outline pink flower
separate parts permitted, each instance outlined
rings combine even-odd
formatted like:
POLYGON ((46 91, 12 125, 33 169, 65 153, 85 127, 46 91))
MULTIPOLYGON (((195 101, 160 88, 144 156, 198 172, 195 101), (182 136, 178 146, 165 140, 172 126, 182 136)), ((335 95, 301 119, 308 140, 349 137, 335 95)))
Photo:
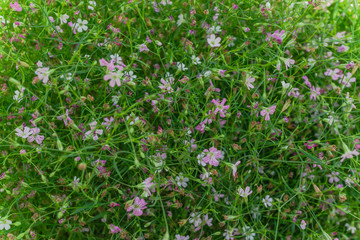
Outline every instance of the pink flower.
POLYGON ((162 77, 161 80, 160 80, 163 85, 160 85, 159 88, 166 92, 171 93, 173 92, 173 90, 172 86, 174 82, 174 78, 173 77, 169 77, 169 79, 168 80, 164 80, 162 77))
POLYGON ((339 174, 339 172, 332 172, 332 173, 325 176, 329 177, 329 183, 338 182, 341 180, 337 177, 339 174))
POLYGON ((349 84, 356 81, 356 78, 351 76, 353 75, 349 72, 348 71, 347 75, 342 77, 339 81, 339 83, 340 83, 346 86, 347 87, 351 87, 351 84, 349 84))
POLYGON ((346 152, 346 153, 342 155, 342 157, 341 162, 342 162, 346 159, 350 159, 354 157, 354 156, 358 156, 359 154, 360 153, 356 150, 354 150, 352 151, 346 152))
POLYGON ((206 95, 214 91, 216 92, 220 92, 220 89, 219 88, 215 88, 215 87, 210 79, 210 86, 205 93, 205 96, 208 96, 206 95))
POLYGON ((149 50, 145 44, 141 44, 139 47, 139 51, 141 52, 145 51, 145 52, 149 51, 149 50))
POLYGON ((218 159, 222 159, 223 158, 222 153, 221 151, 216 149, 215 147, 211 147, 210 149, 206 149, 202 152, 206 153, 206 155, 203 159, 204 164, 205 163, 208 163, 213 166, 218 166, 219 164, 219 163, 218 159))
POLYGON ((107 81, 110 79, 109 85, 112 87, 114 87, 116 83, 117 86, 121 86, 121 80, 123 76, 123 74, 120 70, 116 72, 111 72, 108 74, 104 76, 104 80, 107 81))
POLYGON ((336 68, 337 69, 331 70, 333 69, 327 69, 325 73, 323 74, 326 76, 331 76, 333 80, 338 80, 343 74, 341 70, 336 68))
POLYGON ((50 72, 48 67, 44 67, 46 68, 38 68, 35 72, 36 75, 38 75, 39 80, 42 80, 44 84, 48 84, 47 83, 49 79, 50 72))
POLYGON ((254 87, 252 84, 254 81, 255 83, 255 78, 254 78, 250 76, 248 76, 245 81, 245 85, 247 86, 248 90, 255 88, 254 87))
POLYGON ((87 131, 84 136, 83 139, 84 141, 88 136, 92 136, 93 140, 97 140, 99 139, 98 135, 102 135, 103 134, 103 130, 101 129, 97 129, 96 127, 97 123, 98 122, 94 121, 93 122, 89 124, 89 125, 91 129, 92 130, 87 131))
POLYGON ((10 1, 10 8, 14 10, 15 11, 21 12, 22 10, 22 8, 18 2, 16 1, 15 3, 11 3, 10 1))
POLYGON ((25 139, 29 137, 32 133, 31 134, 31 129, 28 127, 24 127, 24 129, 22 130, 19 128, 15 129, 16 133, 14 134, 20 137, 25 139))
POLYGON ((224 97, 222 101, 221 104, 219 99, 215 100, 214 98, 211 102, 215 104, 216 108, 214 112, 214 114, 217 114, 219 111, 219 115, 224 118, 226 113, 226 110, 229 109, 229 105, 224 105, 226 101, 226 100, 224 97))
POLYGON ((269 40, 270 42, 272 38, 275 39, 276 42, 281 45, 282 43, 282 38, 285 32, 283 29, 280 33, 279 30, 280 29, 276 30, 273 34, 269 33, 267 33, 267 37, 266 39, 267 43, 269 40))
POLYGON ((110 223, 109 229, 110 227, 110 231, 112 234, 121 232, 122 231, 118 226, 111 224, 110 223))
POLYGON ((290 69, 292 66, 295 62, 296 61, 290 58, 287 59, 286 58, 284 62, 285 64, 285 65, 287 71, 289 67, 290 69))
POLYGON ((274 105, 265 109, 260 112, 261 116, 265 116, 265 121, 269 121, 270 119, 270 115, 273 115, 276 109, 276 105, 274 105))
POLYGON ((305 230, 306 226, 306 222, 303 220, 302 219, 300 226, 302 230, 305 230))
POLYGON ((314 100, 316 101, 318 96, 320 96, 320 88, 318 87, 315 88, 313 85, 310 90, 311 92, 310 96, 310 100, 314 100))
POLYGON ((133 211, 132 214, 136 216, 141 216, 143 213, 142 209, 143 210, 147 208, 146 206, 147 204, 144 199, 140 199, 139 197, 136 197, 134 201, 134 204, 130 206, 127 210, 127 212, 133 211))
POLYGON ((44 136, 43 135, 39 135, 40 129, 36 127, 37 128, 33 128, 31 129, 32 135, 27 138, 28 142, 32 142, 35 141, 39 144, 41 144, 44 139, 44 136))

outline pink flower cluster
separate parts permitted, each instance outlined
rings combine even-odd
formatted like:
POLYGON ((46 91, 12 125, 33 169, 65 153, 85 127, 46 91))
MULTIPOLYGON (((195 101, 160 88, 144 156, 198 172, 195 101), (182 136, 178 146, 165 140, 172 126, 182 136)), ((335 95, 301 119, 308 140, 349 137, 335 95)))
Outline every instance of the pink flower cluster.
POLYGON ((18 127, 15 131, 17 132, 14 134, 22 138, 27 139, 28 142, 30 143, 35 141, 39 144, 41 144, 44 139, 44 137, 43 135, 39 135, 40 131, 40 129, 36 127, 34 128, 30 128, 25 126, 23 129, 19 128, 18 127))
POLYGON ((199 165, 205 166, 208 164, 212 165, 213 166, 218 166, 219 164, 219 160, 223 159, 223 152, 219 150, 218 150, 214 147, 209 148, 211 149, 205 149, 198 157, 198 161, 199 165))

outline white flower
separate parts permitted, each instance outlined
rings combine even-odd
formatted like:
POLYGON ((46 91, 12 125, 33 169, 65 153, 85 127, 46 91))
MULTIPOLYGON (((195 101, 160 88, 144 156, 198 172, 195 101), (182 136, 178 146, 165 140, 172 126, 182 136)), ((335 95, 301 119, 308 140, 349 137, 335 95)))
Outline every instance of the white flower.
POLYGON ((240 188, 237 190, 239 191, 237 191, 240 196, 245 198, 245 197, 249 196, 252 192, 249 186, 248 185, 245 189, 245 192, 244 189, 240 188))
POLYGON ((94 10, 95 5, 96 7, 96 2, 94 1, 89 1, 89 4, 88 9, 93 10, 94 10))
POLYGON ((265 207, 269 207, 272 206, 273 199, 269 197, 271 196, 267 195, 265 196, 267 197, 263 198, 262 202, 264 203, 265 207))
POLYGON ((287 83, 283 81, 281 81, 282 86, 284 89, 288 89, 290 87, 290 83, 287 83))
POLYGON ((0 217, 0 230, 4 230, 2 229, 9 230, 10 228, 10 224, 12 224, 12 221, 5 219, 0 217))
POLYGON ((248 226, 246 226, 242 228, 243 232, 243 233, 245 236, 245 240, 254 240, 256 234, 252 232, 251 228, 248 226))
POLYGON ((183 187, 185 188, 187 187, 187 183, 189 180, 190 179, 186 177, 185 178, 181 172, 179 175, 180 176, 177 176, 175 180, 176 180, 177 184, 179 187, 183 187))
POLYGON ((17 101, 18 103, 22 101, 23 97, 23 92, 18 90, 16 90, 15 93, 14 97, 13 95, 13 100, 17 101))
POLYGON ((360 153, 356 150, 352 150, 354 151, 348 151, 344 154, 342 156, 341 162, 342 162, 346 159, 350 159, 354 157, 354 156, 358 156, 359 154, 360 153))
POLYGON ((201 63, 200 60, 200 58, 195 56, 196 55, 192 55, 191 60, 192 58, 192 63, 195 65, 197 65, 201 63))
POLYGON ((209 78, 212 73, 211 71, 207 71, 204 73, 204 77, 206 77, 207 78, 208 76, 209 78))
POLYGON ((221 39, 220 37, 217 37, 213 34, 211 34, 207 39, 208 44, 209 42, 210 47, 220 47, 220 43, 221 39))
POLYGON ((183 14, 181 14, 180 13, 179 18, 177 22, 178 27, 179 26, 183 23, 185 22, 183 14))
MULTIPOLYGON (((355 234, 356 230, 357 230, 356 227, 349 225, 351 224, 346 223, 345 226, 347 227, 347 231, 349 231, 353 234, 355 234)), ((1 227, 0 229, 1 231, 1 227)))
POLYGON ((48 67, 44 67, 46 68, 38 68, 35 72, 36 75, 38 75, 39 80, 42 80, 44 84, 48 84, 47 83, 49 79, 50 72, 48 67))
POLYGON ((122 59, 119 55, 118 53, 113 54, 115 55, 110 55, 110 58, 114 60, 116 60, 114 61, 118 64, 122 63, 122 59))
POLYGON ((69 19, 69 16, 66 14, 60 16, 60 20, 61 24, 63 24, 67 23, 67 19, 69 19))
POLYGON ((184 71, 188 69, 189 68, 186 68, 185 64, 178 62, 177 65, 178 69, 182 71, 184 71))
POLYGON ((78 19, 76 24, 75 27, 78 32, 86 31, 89 28, 85 25, 89 23, 87 22, 89 21, 85 20, 78 19))

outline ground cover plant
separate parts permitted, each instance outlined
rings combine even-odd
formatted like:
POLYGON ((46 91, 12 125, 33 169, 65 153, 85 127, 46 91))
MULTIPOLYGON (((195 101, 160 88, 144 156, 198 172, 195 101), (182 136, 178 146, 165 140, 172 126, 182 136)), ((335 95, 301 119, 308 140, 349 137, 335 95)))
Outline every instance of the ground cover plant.
POLYGON ((217 0, 211 1, 79 0, 3 0, 0 4, 0 224, 0 239, 208 239, 288 239, 360 239, 359 176, 359 78, 360 41, 359 4, 351 0, 306 1, 284 0, 217 0))

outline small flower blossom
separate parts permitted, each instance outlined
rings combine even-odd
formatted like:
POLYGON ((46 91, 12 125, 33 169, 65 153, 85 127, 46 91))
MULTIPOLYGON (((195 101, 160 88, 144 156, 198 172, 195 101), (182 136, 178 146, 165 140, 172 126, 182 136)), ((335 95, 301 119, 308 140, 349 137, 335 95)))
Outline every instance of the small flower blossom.
POLYGON ((20 128, 15 129, 16 133, 14 134, 20 137, 25 139, 29 137, 32 133, 30 128, 28 127, 24 127, 22 131, 20 128))
POLYGON ((303 220, 302 219, 300 226, 301 229, 304 230, 305 230, 306 226, 306 222, 303 220))
POLYGON ((225 106, 226 99, 224 97, 221 103, 219 99, 215 100, 214 98, 211 102, 216 106, 216 108, 214 112, 214 114, 220 113, 219 114, 220 116, 224 118, 225 118, 226 110, 229 109, 229 105, 227 105, 225 106))
POLYGON ((352 77, 352 75, 349 71, 346 76, 344 74, 343 76, 339 81, 339 83, 345 85, 347 87, 351 87, 351 83, 356 81, 355 77, 352 77))
POLYGON ((173 83, 174 83, 174 79, 172 77, 166 80, 163 79, 163 78, 160 80, 163 85, 160 85, 159 88, 168 93, 172 93, 174 91, 172 87, 173 83))
POLYGON ((356 150, 352 150, 354 151, 349 151, 342 155, 341 162, 342 162, 346 159, 350 159, 354 157, 354 156, 358 156, 359 154, 360 153, 356 150))
POLYGON ((69 18, 70 17, 66 14, 62 15, 61 14, 59 20, 60 18, 60 23, 63 24, 67 23, 67 21, 69 18))
POLYGON ((134 199, 134 203, 127 209, 127 213, 128 212, 132 211, 132 214, 136 216, 141 216, 143 213, 142 209, 143 210, 147 208, 146 206, 147 204, 144 199, 139 199, 141 198, 137 197, 134 199))
POLYGON ((192 55, 191 59, 193 64, 196 65, 202 64, 201 63, 200 58, 195 56, 196 55, 192 55))
POLYGON ((143 51, 147 52, 149 51, 149 50, 145 44, 141 44, 139 47, 139 51, 141 52, 145 52, 143 51))
POLYGON ((39 80, 42 80, 44 84, 48 84, 47 83, 49 79, 50 72, 48 67, 44 67, 46 68, 38 68, 35 72, 36 75, 38 75, 39 80))
POLYGON ((121 232, 122 230, 117 226, 112 224, 111 223, 109 227, 110 229, 110 233, 114 234, 117 233, 121 232))
POLYGON ((241 188, 239 188, 237 192, 239 195, 240 196, 244 198, 248 196, 253 192, 251 191, 249 186, 248 185, 245 189, 245 190, 241 188))
POLYGON ((15 11, 21 12, 22 10, 22 8, 20 4, 16 1, 14 3, 10 2, 10 8, 14 10, 15 11))
POLYGON ((273 199, 268 195, 266 195, 266 197, 262 199, 262 201, 267 209, 268 206, 269 207, 273 206, 272 205, 273 199))
POLYGON ((5 230, 3 229, 8 230, 10 229, 10 226, 12 223, 13 222, 4 218, 0 217, 0 230, 5 230))
POLYGON ((185 188, 187 187, 187 183, 189 180, 190 179, 186 177, 185 178, 181 172, 179 175, 179 176, 176 177, 175 181, 176 181, 178 186, 181 187, 185 188))
POLYGON ((203 162, 207 163, 213 166, 217 166, 219 165, 219 161, 218 160, 223 158, 222 152, 221 151, 216 149, 215 147, 211 147, 210 149, 205 149, 203 152, 205 153, 205 157, 203 158, 203 162))
POLYGON ((78 19, 76 25, 75 23, 75 28, 78 32, 82 32, 87 30, 88 28, 87 26, 88 22, 89 21, 85 20, 78 19))
POLYGON ((330 174, 326 175, 329 179, 329 183, 333 183, 334 182, 336 183, 340 181, 341 180, 337 177, 339 174, 339 172, 336 172, 334 171, 330 174))
POLYGON ((245 85, 247 86, 248 90, 255 88, 253 87, 255 86, 251 84, 254 82, 255 82, 255 78, 251 77, 252 76, 247 76, 246 80, 245 81, 245 85))
POLYGON ((207 39, 207 41, 211 48, 212 47, 218 47, 222 46, 220 44, 221 38, 219 37, 217 37, 213 34, 211 34, 207 39))
POLYGON ((273 115, 275 111, 277 106, 275 105, 272 106, 265 109, 260 112, 261 116, 265 116, 265 121, 269 121, 270 119, 270 115, 273 115))

